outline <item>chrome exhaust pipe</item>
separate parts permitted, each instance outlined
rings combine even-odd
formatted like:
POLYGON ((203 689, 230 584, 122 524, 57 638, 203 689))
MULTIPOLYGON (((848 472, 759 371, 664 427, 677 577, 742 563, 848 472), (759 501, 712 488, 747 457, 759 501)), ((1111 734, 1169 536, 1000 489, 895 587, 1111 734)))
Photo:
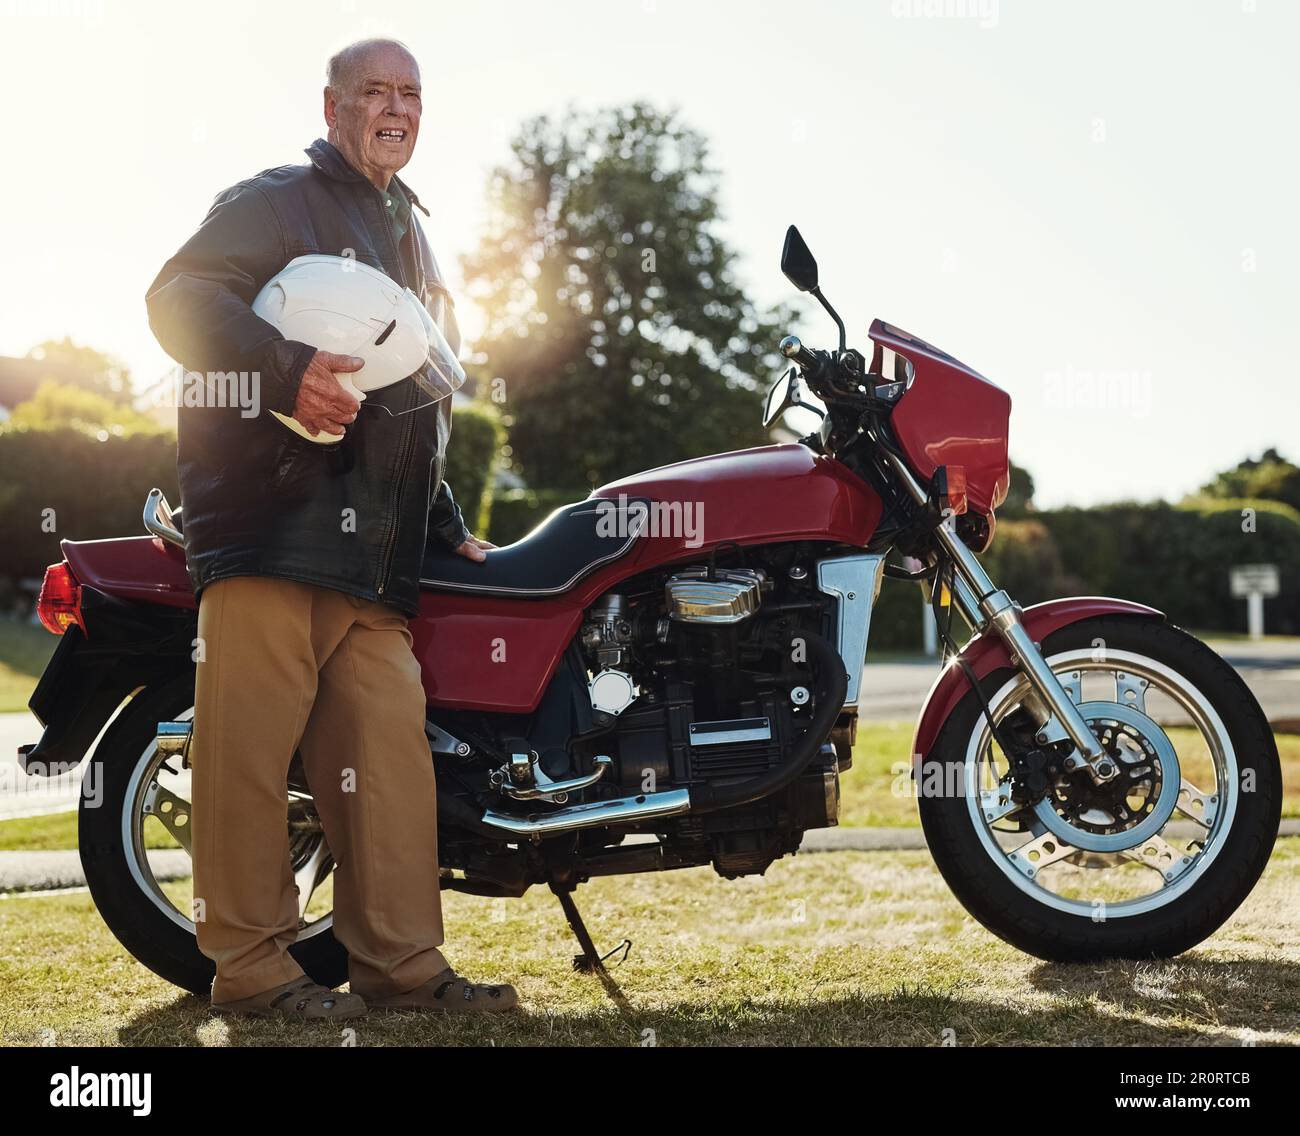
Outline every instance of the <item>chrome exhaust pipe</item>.
POLYGON ((627 824, 685 814, 691 809, 689 790, 680 789, 581 804, 522 818, 487 810, 482 817, 482 823, 512 836, 535 839, 584 828, 616 824, 627 824))
POLYGON ((845 702, 848 678, 841 656, 820 636, 806 635, 804 640, 816 660, 818 709, 785 762, 762 775, 726 786, 696 785, 694 790, 678 789, 573 806, 520 819, 488 809, 478 821, 489 829, 535 840, 583 828, 627 824, 690 813, 704 813, 749 803, 780 791, 800 775, 823 746, 845 702))

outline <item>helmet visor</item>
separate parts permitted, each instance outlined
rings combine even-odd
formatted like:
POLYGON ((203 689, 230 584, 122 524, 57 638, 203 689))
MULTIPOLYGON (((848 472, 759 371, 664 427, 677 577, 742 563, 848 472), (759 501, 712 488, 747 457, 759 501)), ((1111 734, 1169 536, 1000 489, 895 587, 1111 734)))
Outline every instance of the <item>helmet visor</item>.
MULTIPOLYGON (((421 318, 428 345, 423 361, 406 379, 367 394, 361 406, 374 408, 395 416, 422 410, 446 398, 462 387, 466 380, 466 374, 447 340, 426 309, 411 297, 421 318)), ((383 331, 375 342, 382 344, 383 331)))
POLYGON ((466 375, 445 337, 437 325, 421 306, 429 338, 429 350, 425 365, 411 376, 413 383, 433 402, 437 402, 459 390, 466 380, 466 375))

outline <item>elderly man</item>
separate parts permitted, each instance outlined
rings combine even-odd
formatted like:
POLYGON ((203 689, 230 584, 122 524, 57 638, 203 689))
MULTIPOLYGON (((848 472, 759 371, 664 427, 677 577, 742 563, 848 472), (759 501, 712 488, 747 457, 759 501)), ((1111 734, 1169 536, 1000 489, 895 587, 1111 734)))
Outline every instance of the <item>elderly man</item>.
POLYGON ((455 350, 460 338, 449 296, 412 207, 424 208, 396 174, 411 159, 421 120, 420 72, 409 50, 395 41, 371 40, 350 45, 329 61, 323 108, 329 137, 308 147, 309 164, 271 168, 220 193, 202 225, 162 269, 146 296, 151 327, 167 352, 194 372, 256 372, 263 410, 290 415, 309 431, 347 437, 329 446, 296 435, 266 412, 246 418, 237 406, 184 407, 180 414, 178 459, 188 566, 200 599, 193 766, 193 873, 198 945, 215 963, 213 1010, 306 1018, 350 1018, 370 1007, 464 1011, 509 1010, 517 1001, 513 987, 470 984, 443 958, 434 769, 424 730, 425 698, 406 620, 417 611, 420 561, 428 539, 477 561, 491 545, 470 535, 442 475, 451 400, 422 408, 418 384, 408 380, 370 396, 364 411, 335 377, 362 362, 287 339, 249 307, 263 285, 296 257, 316 253, 358 258, 414 291, 455 350), (334 861, 334 933, 349 952, 350 995, 312 983, 289 951, 298 933, 299 909, 288 849, 286 773, 299 750, 334 861))

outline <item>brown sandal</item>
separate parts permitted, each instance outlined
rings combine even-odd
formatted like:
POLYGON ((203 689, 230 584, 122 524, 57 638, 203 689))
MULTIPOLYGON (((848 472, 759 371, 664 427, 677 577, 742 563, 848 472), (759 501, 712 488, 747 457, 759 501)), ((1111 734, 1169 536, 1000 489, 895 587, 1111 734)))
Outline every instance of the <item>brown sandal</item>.
POLYGON ((247 998, 220 1004, 212 1003, 211 1009, 218 1014, 241 1014, 259 1017, 285 1017, 297 1019, 346 1019, 362 1016, 366 1011, 366 1004, 358 995, 338 992, 314 982, 308 976, 304 975, 297 979, 247 998))
POLYGON ((518 997, 515 988, 507 984, 475 984, 457 974, 452 968, 448 968, 423 984, 405 992, 367 999, 368 1006, 373 1009, 418 1010, 446 1013, 494 1013, 510 1011, 518 1008, 518 997))

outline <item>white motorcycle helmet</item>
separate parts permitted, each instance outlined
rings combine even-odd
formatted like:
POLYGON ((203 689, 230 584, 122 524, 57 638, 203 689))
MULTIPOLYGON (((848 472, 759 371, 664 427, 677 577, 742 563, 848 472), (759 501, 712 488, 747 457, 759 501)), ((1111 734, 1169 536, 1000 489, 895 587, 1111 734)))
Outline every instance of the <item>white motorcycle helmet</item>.
MULTIPOLYGON (((381 272, 353 258, 316 254, 296 258, 261 289, 251 308, 288 338, 325 351, 359 357, 366 362, 357 372, 336 375, 342 387, 364 404, 366 395, 410 378, 422 392, 413 409, 422 409, 461 388, 466 376, 448 342, 416 296, 381 272)), ((343 438, 322 432, 313 436, 292 417, 272 412, 283 424, 306 439, 321 444, 334 444, 343 438)))

